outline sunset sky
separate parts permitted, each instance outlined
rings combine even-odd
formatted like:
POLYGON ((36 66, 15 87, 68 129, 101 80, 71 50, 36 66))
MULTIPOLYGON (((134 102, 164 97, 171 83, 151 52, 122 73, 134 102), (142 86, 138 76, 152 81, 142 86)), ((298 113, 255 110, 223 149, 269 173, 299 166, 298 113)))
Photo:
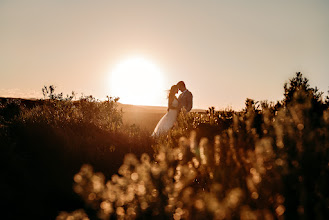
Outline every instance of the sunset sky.
POLYGON ((102 99, 109 95, 123 95, 121 102, 126 103, 150 105, 167 105, 166 90, 182 79, 194 96, 194 108, 207 108, 214 105, 217 109, 228 107, 238 110, 244 107, 245 98, 275 101, 283 98, 283 84, 297 72, 301 71, 309 79, 311 84, 327 94, 329 83, 329 0, 323 0, 247 0, 115 0, 50 0, 0 0, 0 96, 42 98, 41 88, 45 85, 55 85, 58 92, 70 93, 72 90, 102 99))

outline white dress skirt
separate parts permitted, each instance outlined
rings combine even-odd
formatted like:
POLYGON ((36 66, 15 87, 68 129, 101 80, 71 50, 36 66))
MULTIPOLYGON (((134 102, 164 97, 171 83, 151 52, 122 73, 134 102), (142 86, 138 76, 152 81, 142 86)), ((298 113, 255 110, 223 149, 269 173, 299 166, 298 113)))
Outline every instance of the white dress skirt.
MULTIPOLYGON (((176 121, 178 113, 178 110, 176 109, 169 109, 169 110, 160 120, 157 125, 152 134, 152 136, 158 136, 169 131, 173 126, 176 121)), ((178 106, 178 100, 176 99, 174 99, 172 103, 173 108, 178 106)))

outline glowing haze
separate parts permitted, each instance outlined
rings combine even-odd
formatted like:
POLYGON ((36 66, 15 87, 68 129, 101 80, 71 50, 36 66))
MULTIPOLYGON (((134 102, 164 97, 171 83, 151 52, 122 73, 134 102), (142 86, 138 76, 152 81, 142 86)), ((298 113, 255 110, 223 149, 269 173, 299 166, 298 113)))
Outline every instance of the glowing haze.
POLYGON ((161 71, 157 67, 157 66, 144 58, 140 57, 135 57, 123 61, 117 64, 111 72, 110 85, 110 94, 116 97, 120 97, 121 102, 126 104, 147 105, 151 104, 156 105, 161 105, 165 96, 162 92, 164 90, 163 81, 163 77, 161 71))
POLYGON ((242 109, 246 98, 275 101, 283 97, 283 84, 299 70, 310 79, 311 84, 326 92, 329 84, 329 1, 325 0, 278 0, 274 1, 254 0, 178 0, 155 1, 147 0, 83 0, 79 1, 67 0, 50 1, 44 0, 5 0, 0 2, 0 96, 25 97, 42 97, 41 88, 45 85, 56 84, 58 92, 69 93, 73 90, 87 95, 91 94, 101 99, 109 95, 122 95, 122 102, 135 104, 158 105, 166 106, 166 90, 179 81, 184 80, 188 89, 194 94, 194 108, 205 108, 212 106, 223 108, 230 106, 236 109, 242 109), (137 63, 133 59, 141 59, 137 63))

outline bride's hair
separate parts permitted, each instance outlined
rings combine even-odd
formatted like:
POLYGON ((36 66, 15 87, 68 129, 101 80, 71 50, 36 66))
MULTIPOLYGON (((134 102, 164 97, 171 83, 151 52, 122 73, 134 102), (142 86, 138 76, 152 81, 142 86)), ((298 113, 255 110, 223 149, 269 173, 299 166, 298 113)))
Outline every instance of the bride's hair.
POLYGON ((174 96, 175 96, 176 92, 177 94, 178 86, 177 85, 173 85, 169 91, 168 96, 168 98, 170 98, 174 96))
POLYGON ((170 106, 172 102, 175 97, 175 95, 177 92, 178 87, 177 85, 173 85, 169 91, 168 96, 168 106, 170 106))

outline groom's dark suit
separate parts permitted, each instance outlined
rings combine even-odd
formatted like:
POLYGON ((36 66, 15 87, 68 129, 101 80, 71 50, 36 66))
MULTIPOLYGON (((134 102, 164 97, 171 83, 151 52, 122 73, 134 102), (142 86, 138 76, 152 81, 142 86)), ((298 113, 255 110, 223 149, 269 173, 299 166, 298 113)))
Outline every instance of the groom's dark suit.
POLYGON ((192 108, 193 104, 193 97, 192 93, 188 90, 187 89, 183 92, 182 92, 178 98, 179 105, 178 106, 179 112, 184 107, 188 113, 192 108))

